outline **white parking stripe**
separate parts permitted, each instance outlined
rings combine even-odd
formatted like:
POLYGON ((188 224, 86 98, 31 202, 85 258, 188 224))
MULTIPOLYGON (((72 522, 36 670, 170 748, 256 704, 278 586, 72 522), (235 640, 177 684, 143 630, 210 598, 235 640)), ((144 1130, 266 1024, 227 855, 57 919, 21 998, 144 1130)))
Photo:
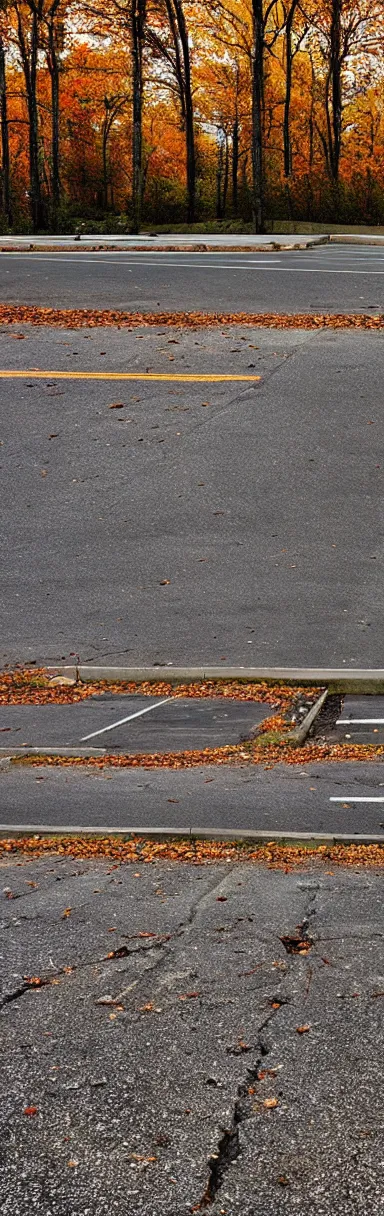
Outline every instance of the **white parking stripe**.
POLYGON ((115 722, 108 726, 92 733, 82 738, 79 742, 84 742, 101 735, 118 727, 130 721, 154 710, 160 706, 172 700, 177 700, 177 698, 166 698, 161 701, 156 702, 156 704, 152 705, 115 722))
POLYGON ((346 795, 343 797, 330 797, 330 802, 351 803, 384 803, 384 797, 351 797, 346 795))

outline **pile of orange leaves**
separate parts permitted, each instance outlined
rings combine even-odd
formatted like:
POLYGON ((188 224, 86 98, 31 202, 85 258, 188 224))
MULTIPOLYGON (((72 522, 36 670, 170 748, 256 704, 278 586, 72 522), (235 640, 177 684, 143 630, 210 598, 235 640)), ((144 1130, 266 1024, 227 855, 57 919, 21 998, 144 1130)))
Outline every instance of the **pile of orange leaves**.
POLYGON ((145 313, 90 309, 58 309, 24 305, 1 304, 0 309, 0 324, 30 324, 36 326, 48 326, 71 329, 105 327, 135 328, 139 326, 154 327, 161 326, 190 328, 228 326, 250 326, 259 328, 304 329, 310 330, 323 328, 340 329, 360 329, 379 330, 384 327, 384 315, 373 316, 366 314, 282 314, 271 313, 167 312, 145 313))
POLYGON ((242 701, 256 700, 277 708, 283 713, 289 710, 293 696, 303 693, 311 699, 319 694, 317 689, 295 689, 282 683, 276 684, 230 680, 208 680, 174 684, 161 680, 157 682, 123 682, 113 683, 104 681, 83 683, 79 681, 71 685, 53 683, 48 672, 43 668, 22 668, 0 672, 0 704, 43 704, 56 703, 65 704, 78 702, 107 692, 111 695, 131 695, 188 698, 224 697, 242 701))
POLYGON ((110 859, 117 863, 149 864, 159 861, 181 862, 199 865, 242 862, 258 864, 274 869, 288 870, 306 868, 310 865, 326 866, 329 874, 329 867, 344 866, 356 868, 361 866, 384 867, 384 845, 321 845, 317 847, 285 846, 272 841, 264 845, 213 840, 185 839, 158 840, 142 837, 134 837, 123 840, 113 836, 103 837, 50 836, 42 837, 34 836, 4 839, 0 841, 0 855, 20 854, 25 860, 38 858, 46 854, 92 860, 110 859))

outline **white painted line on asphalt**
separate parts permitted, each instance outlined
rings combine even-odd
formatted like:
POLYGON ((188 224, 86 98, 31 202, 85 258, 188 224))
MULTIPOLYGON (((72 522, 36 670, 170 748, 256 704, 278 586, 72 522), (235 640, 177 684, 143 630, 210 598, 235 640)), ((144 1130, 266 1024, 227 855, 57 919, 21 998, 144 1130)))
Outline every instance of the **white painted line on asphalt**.
POLYGON ((352 803, 384 803, 384 797, 351 797, 347 795, 343 797, 330 797, 330 802, 345 803, 345 802, 352 803))
MULTIPOLYGON (((74 263, 82 265, 85 264, 106 264, 117 265, 116 261, 104 258, 76 256, 72 258, 58 256, 54 254, 49 256, 43 256, 37 255, 34 260, 39 261, 74 263)), ((243 269, 254 264, 257 268, 264 267, 264 262, 254 262, 247 261, 234 263, 214 264, 213 269, 243 269)), ((206 263, 197 263, 194 258, 193 263, 187 262, 162 262, 162 266, 181 268, 199 268, 207 269, 206 263)), ((158 262, 146 260, 144 258, 127 261, 120 258, 118 266, 158 266, 158 262)), ((25 260, 27 255, 14 255, 25 260)), ((280 259, 276 259, 273 265, 275 266, 280 259)))
POLYGON ((158 702, 154 705, 145 708, 124 718, 117 721, 106 727, 92 733, 82 738, 79 742, 84 742, 101 735, 118 727, 134 719, 142 716, 154 710, 160 706, 172 700, 177 700, 177 698, 167 698, 158 702))
MULTIPOLYGON (((355 275, 378 276, 384 275, 384 270, 349 270, 318 267, 277 266, 275 261, 273 265, 266 265, 262 263, 255 265, 255 269, 263 273, 272 273, 276 271, 281 273, 347 275, 355 275)), ((96 257, 85 258, 77 255, 73 258, 63 257, 54 254, 49 256, 32 255, 35 261, 58 262, 83 264, 106 264, 107 260, 96 257)), ((190 262, 162 262, 161 267, 197 269, 207 270, 207 263, 198 263, 194 260, 190 262)), ((138 267, 142 265, 159 268, 159 261, 142 260, 129 261, 120 259, 118 264, 114 259, 110 264, 116 266, 133 266, 138 267)), ((239 263, 214 264, 213 270, 243 270, 254 265, 249 261, 239 263)), ((29 260, 31 255, 15 254, 1 256, 11 256, 29 260)))
MULTIPOLYGON (((108 258, 112 259, 114 263, 123 256, 129 257, 136 264, 139 259, 149 259, 155 254, 156 262, 168 257, 174 259, 181 255, 189 259, 189 264, 196 261, 196 254, 192 251, 185 249, 177 252, 156 250, 155 251, 141 250, 137 251, 128 249, 116 250, 111 249, 105 250, 100 249, 94 250, 85 247, 69 259, 61 250, 51 250, 46 253, 39 253, 36 249, 26 253, 16 250, 0 249, 0 258, 17 258, 27 260, 44 260, 79 261, 87 256, 89 260, 97 260, 104 261, 108 258)), ((199 253, 206 259, 212 257, 216 259, 220 256, 237 259, 252 257, 252 253, 245 250, 229 251, 217 249, 199 253)), ((276 253, 295 252, 293 251, 267 252, 262 252, 257 260, 281 260, 276 253)))

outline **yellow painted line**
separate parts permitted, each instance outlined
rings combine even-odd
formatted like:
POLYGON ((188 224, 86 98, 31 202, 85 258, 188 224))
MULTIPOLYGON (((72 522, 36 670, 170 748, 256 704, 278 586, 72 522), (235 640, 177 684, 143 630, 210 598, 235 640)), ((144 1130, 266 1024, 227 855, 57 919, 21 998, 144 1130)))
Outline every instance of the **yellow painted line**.
POLYGON ((176 373, 172 374, 131 372, 63 371, 23 370, 13 370, 0 370, 0 378, 5 379, 9 378, 44 379, 54 380, 59 379, 82 380, 116 380, 178 382, 210 382, 259 381, 262 377, 244 374, 212 374, 176 373))

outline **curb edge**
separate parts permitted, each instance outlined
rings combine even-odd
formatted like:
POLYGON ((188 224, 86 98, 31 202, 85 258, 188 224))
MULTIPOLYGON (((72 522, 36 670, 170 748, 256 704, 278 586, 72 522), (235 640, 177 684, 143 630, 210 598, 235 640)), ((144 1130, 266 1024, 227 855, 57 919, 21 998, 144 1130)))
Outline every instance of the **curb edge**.
POLYGON ((63 836, 74 837, 80 835, 97 839, 108 837, 127 840, 138 837, 142 838, 168 841, 177 840, 213 840, 227 842, 245 842, 265 844, 271 843, 299 845, 301 843, 307 845, 312 842, 316 845, 355 844, 378 844, 384 846, 384 835, 366 834, 300 832, 264 831, 235 829, 231 830, 215 830, 192 828, 188 829, 166 828, 141 828, 137 827, 115 828, 101 826, 97 828, 78 825, 68 826, 26 824, 22 825, 6 825, 0 823, 0 838, 23 837, 27 832, 38 838, 42 836, 63 836))

